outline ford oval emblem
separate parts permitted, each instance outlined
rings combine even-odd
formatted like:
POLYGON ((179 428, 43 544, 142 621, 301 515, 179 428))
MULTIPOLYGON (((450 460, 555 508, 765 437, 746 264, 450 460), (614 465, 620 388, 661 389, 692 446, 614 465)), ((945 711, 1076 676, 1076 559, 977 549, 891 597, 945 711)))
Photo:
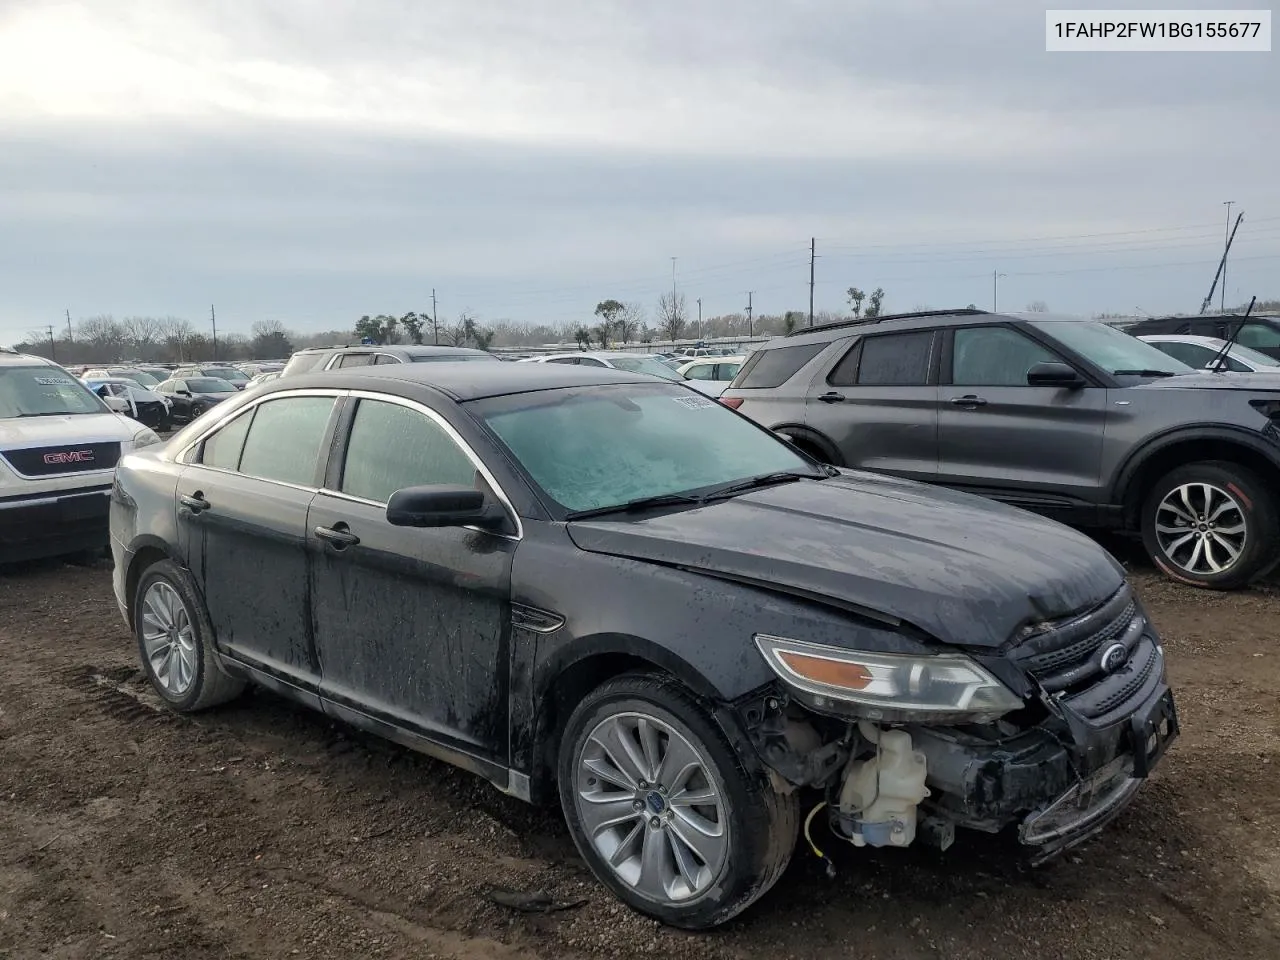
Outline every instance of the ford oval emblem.
POLYGON ((1128 659, 1128 649, 1124 643, 1114 643, 1103 651, 1099 660, 1099 667, 1104 674, 1112 674, 1121 668, 1128 659))

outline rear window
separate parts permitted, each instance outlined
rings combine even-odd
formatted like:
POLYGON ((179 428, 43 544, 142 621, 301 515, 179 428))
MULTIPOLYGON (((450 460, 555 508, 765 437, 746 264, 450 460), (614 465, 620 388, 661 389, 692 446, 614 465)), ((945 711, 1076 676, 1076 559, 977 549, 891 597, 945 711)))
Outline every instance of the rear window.
POLYGON ((324 351, 297 353, 292 356, 283 369, 282 375, 293 375, 303 373, 317 368, 327 355, 324 351))
POLYGON ((827 347, 830 343, 820 342, 773 349, 764 348, 756 350, 746 362, 733 386, 739 389, 758 389, 778 387, 784 383, 827 347))

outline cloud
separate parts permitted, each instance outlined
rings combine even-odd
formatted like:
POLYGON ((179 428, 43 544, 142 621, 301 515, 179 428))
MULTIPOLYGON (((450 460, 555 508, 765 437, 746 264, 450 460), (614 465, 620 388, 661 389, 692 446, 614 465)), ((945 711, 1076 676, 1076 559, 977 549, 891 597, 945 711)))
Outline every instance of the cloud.
MULTIPOLYGON (((885 283, 909 306, 978 300, 992 268, 1010 273, 1011 294, 1078 310, 1198 302, 1216 264, 1222 199, 1234 199, 1249 211, 1240 257, 1276 255, 1280 193, 1273 172, 1280 128, 1275 69, 1267 55, 1053 55, 1043 52, 1043 11, 1023 3, 709 2, 543 0, 520 5, 472 0, 183 4, 122 0, 109 4, 35 2, 0 5, 0 342, 20 334, 50 312, 203 313, 212 298, 231 327, 270 313, 311 329, 341 324, 365 311, 407 309, 437 286, 451 307, 538 321, 574 317, 605 295, 653 299, 670 282, 670 263, 712 312, 739 309, 747 288, 770 292, 757 309, 783 309, 807 302, 807 238, 820 237, 818 302, 837 307, 844 285, 885 283), (1186 228, 1092 240, 1089 236, 1172 227, 1186 228), (1204 270, 1151 267, 1194 259, 1204 270), (1011 240, 1079 236, 1066 244, 1011 240)), ((1231 282, 1265 284, 1276 263, 1243 259, 1231 282)))

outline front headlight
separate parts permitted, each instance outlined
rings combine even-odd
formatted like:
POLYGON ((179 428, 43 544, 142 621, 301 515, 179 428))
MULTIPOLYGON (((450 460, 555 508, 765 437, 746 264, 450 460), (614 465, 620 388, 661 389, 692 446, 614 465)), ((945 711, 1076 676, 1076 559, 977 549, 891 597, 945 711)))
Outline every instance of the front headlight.
POLYGON ((983 667, 964 654, 908 655, 862 652, 759 634, 754 639, 764 658, 780 679, 809 705, 819 710, 893 722, 926 721, 941 723, 986 723, 1023 706, 1023 702, 983 667))
POLYGON ((154 431, 149 428, 145 428, 135 433, 132 440, 134 450, 161 443, 161 438, 154 431))

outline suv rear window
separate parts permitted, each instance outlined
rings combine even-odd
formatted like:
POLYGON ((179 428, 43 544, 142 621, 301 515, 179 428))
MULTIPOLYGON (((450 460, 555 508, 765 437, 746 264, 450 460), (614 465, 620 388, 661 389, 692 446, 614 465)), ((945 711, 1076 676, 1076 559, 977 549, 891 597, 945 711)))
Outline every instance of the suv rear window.
POLYGON ((763 348, 756 350, 743 366, 733 386, 738 389, 775 388, 784 383, 829 345, 826 341, 772 349, 763 348))
POLYGON ((283 369, 281 376, 293 375, 307 372, 316 368, 328 354, 323 351, 313 351, 315 352, 297 353, 292 356, 283 369))

